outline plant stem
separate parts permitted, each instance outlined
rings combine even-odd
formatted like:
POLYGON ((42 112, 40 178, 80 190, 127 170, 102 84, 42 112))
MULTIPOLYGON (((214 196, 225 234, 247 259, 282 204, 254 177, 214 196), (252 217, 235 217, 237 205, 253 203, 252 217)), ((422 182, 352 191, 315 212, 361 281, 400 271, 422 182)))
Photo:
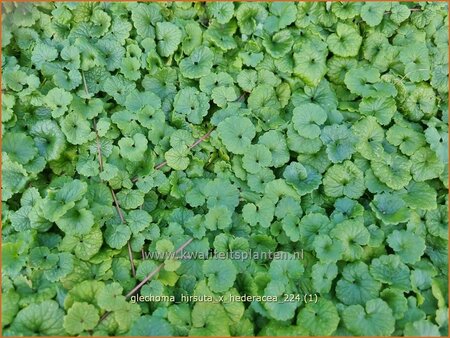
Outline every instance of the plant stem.
MULTIPOLYGON (((135 287, 129 292, 127 293, 125 297, 129 298, 134 294, 139 291, 139 289, 143 286, 153 277, 163 268, 165 264, 161 263, 160 265, 151 272, 135 287)), ((190 238, 185 242, 173 253, 174 255, 175 256, 187 247, 193 240, 193 238, 190 238)), ((110 312, 106 311, 101 317, 97 325, 109 316, 110 312)))
MULTIPOLYGON (((419 11, 423 11, 423 9, 422 8, 414 7, 415 8, 410 8, 408 9, 412 12, 419 11)), ((390 14, 393 12, 391 11, 385 11, 384 14, 390 14)))
MULTIPOLYGON (((104 171, 103 170, 103 164, 100 140, 95 119, 93 121, 93 125, 96 136, 96 142, 98 158, 100 172, 104 171)), ((127 224, 124 217, 119 203, 115 194, 114 190, 109 186, 110 191, 114 201, 115 207, 118 213, 121 220, 122 224, 127 224)), ((130 241, 128 241, 128 251, 131 268, 133 277, 137 276, 136 275, 135 265, 134 265, 132 252, 131 248, 130 241)), ((90 96, 88 89, 87 84, 85 80, 84 71, 82 74, 86 95, 90 96)))
MULTIPOLYGON (((130 297, 140 289, 140 288, 163 268, 165 264, 161 263, 156 269, 151 272, 134 288, 129 292, 127 294, 125 297, 128 298, 130 297)), ((181 245, 174 253, 174 257, 175 256, 183 250, 193 241, 193 238, 189 238, 186 242, 181 245)))
POLYGON ((82 76, 84 87, 85 92, 87 96, 90 96, 90 94, 88 90, 87 83, 85 77, 84 71, 82 71, 82 76))
MULTIPOLYGON (((191 145, 189 147, 190 151, 192 149, 199 144, 204 141, 211 135, 212 131, 214 131, 214 128, 212 128, 204 135, 197 140, 191 145)), ((164 161, 154 166, 155 171, 156 170, 159 170, 165 166, 166 164, 167 166, 167 161, 164 161)), ((133 184, 134 183, 136 182, 140 179, 137 177, 136 177, 132 179, 133 184)))
POLYGON ((214 129, 214 128, 211 129, 207 132, 209 133, 207 133, 200 138, 189 147, 190 150, 208 138, 214 129))
MULTIPOLYGON (((201 137, 191 145, 189 147, 190 150, 199 144, 207 139, 214 130, 216 128, 211 128, 206 134, 201 137)), ((164 167, 167 163, 167 161, 164 161, 154 166, 155 171, 156 170, 159 170, 164 167)), ((243 102, 248 93, 244 92, 235 102, 243 102)), ((132 179, 132 181, 133 183, 137 181, 140 178, 136 177, 132 179)))
POLYGON ((98 130, 97 132, 97 127, 95 119, 93 119, 93 123, 94 129, 96 136, 96 141, 98 157, 100 172, 104 171, 103 170, 103 162, 101 154, 101 147, 99 139, 98 130))
POLYGON ((159 170, 167 164, 167 161, 164 161, 154 167, 155 170, 159 170))
MULTIPOLYGON (((115 193, 113 189, 111 187, 110 189, 115 205, 116 209, 119 215, 122 224, 126 224, 126 221, 123 215, 120 205, 118 201, 115 193)), ((131 248, 130 241, 128 241, 127 245, 128 249, 128 253, 131 266, 132 274, 134 278, 136 275, 135 264, 134 266, 132 250, 131 248)))

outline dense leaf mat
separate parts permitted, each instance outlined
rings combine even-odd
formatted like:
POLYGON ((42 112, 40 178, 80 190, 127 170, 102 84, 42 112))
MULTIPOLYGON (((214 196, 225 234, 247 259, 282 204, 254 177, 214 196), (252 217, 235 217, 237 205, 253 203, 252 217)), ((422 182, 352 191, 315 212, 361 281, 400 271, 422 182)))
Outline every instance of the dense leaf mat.
POLYGON ((448 12, 446 3, 227 3, 3 3, 2 68, 3 177, 2 322, 4 335, 443 335, 447 335, 447 312, 448 64, 448 12), (285 252, 292 256, 281 259, 166 260, 164 267, 156 271, 164 259, 145 259, 148 252, 172 252, 185 243, 187 252, 285 252), (133 303, 125 296, 152 271, 151 279, 137 293, 142 296, 214 295, 226 298, 223 303, 197 302, 176 304, 170 301, 133 303), (297 297, 291 301, 225 302, 233 295, 285 296, 297 297), (304 258, 291 259, 303 249, 304 258))

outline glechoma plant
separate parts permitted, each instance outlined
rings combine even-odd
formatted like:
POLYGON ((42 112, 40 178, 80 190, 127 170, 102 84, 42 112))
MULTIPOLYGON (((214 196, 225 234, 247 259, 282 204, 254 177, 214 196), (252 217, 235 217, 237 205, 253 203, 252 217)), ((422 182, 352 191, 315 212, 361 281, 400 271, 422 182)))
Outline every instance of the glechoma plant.
POLYGON ((185 336, 321 335, 362 336, 447 336, 448 317, 448 5, 442 2, 211 2, 97 3, 56 2, 16 3, 2 3, 2 175, 2 322, 4 335, 185 336), (149 258, 149 253, 224 253, 237 252, 282 252, 285 256, 256 259, 205 259, 149 258), (181 297, 214 298, 218 302, 179 302, 181 297), (156 296, 177 301, 136 302, 156 296))

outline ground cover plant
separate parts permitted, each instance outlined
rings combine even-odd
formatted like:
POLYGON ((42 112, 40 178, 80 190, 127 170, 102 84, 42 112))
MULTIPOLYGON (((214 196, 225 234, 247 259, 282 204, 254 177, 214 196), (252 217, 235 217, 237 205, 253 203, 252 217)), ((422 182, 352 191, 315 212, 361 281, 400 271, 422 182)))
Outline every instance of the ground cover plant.
POLYGON ((232 336, 275 335, 431 336, 448 335, 448 9, 446 3, 351 2, 284 3, 2 3, 2 335, 51 335, 232 336), (171 253, 286 253, 282 258, 238 259, 179 259, 162 254, 171 253), (279 301, 261 300, 226 301, 239 295, 278 297, 279 301), (182 295, 213 297, 216 301, 178 302, 182 295), (161 301, 136 301, 136 297, 167 296, 161 301))

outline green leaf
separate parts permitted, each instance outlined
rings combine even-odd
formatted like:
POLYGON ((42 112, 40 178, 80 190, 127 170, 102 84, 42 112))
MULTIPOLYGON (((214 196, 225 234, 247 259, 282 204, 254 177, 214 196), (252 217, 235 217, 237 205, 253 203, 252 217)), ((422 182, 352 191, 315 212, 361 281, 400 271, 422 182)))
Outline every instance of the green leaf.
POLYGON ((146 137, 143 134, 137 133, 132 138, 128 137, 121 138, 118 143, 120 148, 120 155, 130 161, 137 162, 142 160, 144 156, 145 151, 147 150, 147 146, 148 142, 146 137))
POLYGON ((404 187, 409 183, 411 179, 410 170, 412 164, 404 157, 400 155, 386 155, 378 160, 374 160, 371 165, 373 172, 378 179, 382 182, 386 184, 390 189, 398 190, 404 187))
POLYGON ((430 63, 428 51, 427 47, 425 43, 417 43, 402 49, 400 53, 399 58, 405 66, 405 74, 411 81, 415 82, 419 82, 429 80, 430 76, 430 63))
POLYGON ((402 197, 404 201, 405 201, 409 208, 416 209, 420 209, 433 210, 437 208, 436 197, 437 195, 435 190, 427 184, 422 182, 412 182, 406 188, 407 192, 402 197))
POLYGON ((49 45, 42 43, 38 43, 34 48, 31 55, 31 60, 36 67, 37 69, 41 69, 43 65, 56 59, 58 55, 57 49, 49 45))
POLYGON ((218 124, 217 131, 219 136, 227 149, 231 152, 238 154, 244 154, 244 152, 250 144, 256 133, 255 127, 252 123, 248 118, 244 117, 231 116, 218 124))
POLYGON ((332 282, 337 275, 337 265, 330 263, 331 264, 317 263, 313 265, 312 270, 311 276, 312 280, 312 284, 317 291, 323 293, 329 292, 331 288, 332 282))
POLYGON ((391 10, 390 19, 396 23, 399 24, 405 21, 409 17, 411 12, 409 8, 406 5, 402 4, 393 4, 391 10))
POLYGON ((224 24, 231 20, 234 14, 234 4, 232 3, 210 2, 212 3, 207 3, 207 9, 208 13, 216 19, 220 24, 224 24))
POLYGON ((217 304, 209 303, 202 304, 200 303, 196 303, 193 308, 191 315, 192 321, 192 326, 189 332, 190 335, 194 336, 207 335, 205 336, 214 335, 221 335, 226 336, 230 335, 229 329, 228 318, 226 313, 224 309, 221 305, 217 304))
POLYGON ((104 108, 104 104, 102 100, 97 98, 86 100, 80 98, 80 97, 75 96, 71 104, 71 109, 76 113, 80 114, 86 118, 91 119, 96 117, 102 112, 104 108))
POLYGON ((56 282, 65 277, 73 271, 74 267, 74 259, 72 254, 65 252, 63 252, 58 254, 59 257, 57 265, 51 269, 44 272, 45 278, 51 282, 56 282))
POLYGON ((224 292, 228 290, 232 287, 236 278, 237 271, 232 261, 230 260, 207 260, 203 265, 203 271, 205 275, 208 279, 208 285, 210 289, 214 292, 224 292))
POLYGON ((289 154, 284 136, 283 134, 274 130, 270 130, 262 135, 261 136, 258 141, 258 143, 265 145, 271 153, 272 157, 272 166, 277 168, 280 167, 289 161, 289 154))
POLYGON ((364 307, 360 305, 352 305, 345 309, 343 313, 343 322, 350 332, 356 335, 391 335, 394 331, 395 325, 395 321, 393 317, 392 311, 386 303, 380 299, 368 300, 364 307))
POLYGON ((232 214, 228 208, 223 206, 218 206, 210 209, 205 216, 205 226, 211 230, 222 229, 222 230, 230 228, 232 222, 231 218, 232 214))
POLYGON ((266 29, 272 32, 272 29, 269 30, 268 27, 273 27, 273 31, 278 31, 288 26, 296 20, 297 9, 294 3, 286 2, 288 3, 274 2, 269 5, 270 14, 265 23, 266 29))
POLYGON ((98 310, 92 305, 84 302, 75 302, 69 310, 64 318, 64 327, 67 332, 72 335, 81 333, 84 331, 93 329, 97 324, 99 320, 98 310))
POLYGON ((73 98, 71 94, 62 89, 58 88, 52 88, 47 94, 44 99, 45 104, 52 110, 52 116, 55 118, 62 116, 67 110, 73 98))
POLYGON ((380 282, 388 284, 395 288, 399 290, 408 290, 410 287, 410 271, 406 264, 402 263, 399 256, 393 255, 383 255, 373 260, 370 267, 370 272, 373 277, 380 282))
POLYGON ((264 192, 265 184, 274 180, 276 178, 271 170, 267 168, 264 168, 255 174, 249 174, 247 177, 247 181, 248 185, 252 191, 259 192, 261 193, 264 192))
POLYGON ((292 47, 294 40, 289 30, 283 30, 276 33, 270 37, 266 36, 263 40, 263 44, 267 51, 272 57, 276 58, 280 58, 284 56, 289 53, 292 47))
POLYGON ((125 298, 122 294, 123 289, 119 283, 112 283, 107 285, 99 291, 96 297, 99 306, 103 309, 110 311, 116 311, 120 310, 125 307, 126 302, 125 298))
POLYGON ((14 291, 15 290, 11 290, 6 293, 3 294, 2 301, 3 316, 2 319, 2 326, 5 326, 11 324, 11 323, 16 316, 19 310, 19 306, 18 303, 20 298, 19 294, 14 291))
POLYGON ((111 247, 116 249, 120 249, 126 245, 131 236, 131 232, 129 228, 129 227, 120 224, 118 225, 109 225, 106 229, 106 230, 104 234, 106 243, 111 247))
POLYGON ((121 207, 125 209, 135 209, 140 206, 144 203, 144 193, 138 190, 126 189, 128 190, 123 190, 118 193, 117 194, 117 198, 121 207))
POLYGON ((23 254, 23 250, 21 247, 21 243, 10 243, 12 242, 3 244, 2 255, 2 262, 3 268, 6 274, 13 277, 17 276, 19 274, 26 262, 26 258, 23 254))
POLYGON ((59 126, 55 121, 49 120, 43 120, 35 122, 31 128, 30 133, 34 138, 36 146, 38 149, 39 154, 49 161, 58 159, 62 153, 66 145, 65 142, 65 138, 59 126))
POLYGON ((236 100, 237 96, 236 92, 233 88, 229 87, 220 86, 213 89, 212 88, 212 92, 211 96, 215 104, 220 107, 224 107, 226 106, 228 102, 232 102, 236 100))
POLYGON ((340 19, 351 19, 360 14, 361 6, 362 8, 363 3, 355 2, 338 2, 340 3, 336 3, 332 4, 332 12, 340 19))
MULTIPOLYGON (((336 289, 336 296, 341 302, 347 305, 353 305, 347 308, 348 309, 352 308, 356 311, 354 305, 358 304, 358 309, 367 302, 372 302, 377 299, 379 295, 379 291, 381 287, 381 283, 375 280, 370 274, 367 265, 362 262, 356 262, 351 264, 347 264, 344 268, 342 274, 342 278, 337 282, 336 289)), ((345 315, 343 318, 345 324, 345 315)))
POLYGON ((333 226, 328 217, 324 215, 317 213, 309 213, 302 218, 299 224, 298 228, 299 234, 306 248, 311 249, 313 248, 313 242, 316 235, 322 234, 326 234, 331 228, 333 226))
POLYGON ((289 320, 290 319, 294 317, 296 308, 299 306, 296 302, 286 302, 282 303, 274 302, 268 302, 264 305, 267 310, 269 315, 276 320, 281 321, 289 320))
MULTIPOLYGON (((293 53, 294 65, 294 74, 297 76, 309 86, 317 86, 327 72, 326 61, 327 54, 327 50, 322 48, 319 49, 315 44, 311 42, 302 44, 301 49, 293 53)), ((322 47, 323 45, 319 46, 322 47)))
POLYGON ((246 148, 243 155, 242 160, 242 165, 245 170, 250 173, 254 174, 258 172, 263 168, 270 166, 272 161, 272 157, 271 153, 267 147, 263 145, 251 145, 246 148))
POLYGON ((335 305, 330 300, 322 299, 317 303, 308 303, 299 313, 297 319, 297 324, 303 329, 307 331, 309 335, 318 336, 327 336, 332 334, 337 329, 340 319, 335 305))
POLYGON ((327 115, 325 111, 318 105, 310 103, 308 103, 298 106, 294 109, 292 119, 293 125, 296 131, 302 136, 309 139, 314 139, 320 135, 320 126, 326 121, 327 115))
POLYGON ((397 109, 396 108, 395 100, 391 97, 379 97, 381 98, 366 97, 360 102, 359 109, 361 113, 367 116, 375 116, 375 117, 380 125, 388 125, 397 109))
POLYGON ((153 24, 162 20, 162 16, 160 12, 160 7, 156 4, 140 4, 132 9, 131 17, 133 22, 134 27, 136 28, 137 34, 143 37, 151 37, 153 38, 155 34, 153 24))
POLYGON ((402 126, 395 124, 386 132, 386 138, 388 142, 398 147, 403 154, 410 156, 417 152, 419 149, 425 145, 425 139, 422 134, 411 129, 406 126, 402 126))
POLYGON ((127 80, 135 81, 139 79, 141 75, 139 70, 141 65, 140 64, 139 60, 136 58, 131 57, 127 57, 122 59, 122 62, 120 68, 121 72, 127 80))
POLYGON ((362 223, 356 220, 345 220, 337 225, 330 233, 332 238, 340 240, 343 245, 343 259, 350 261, 356 260, 362 257, 363 251, 362 246, 368 244, 370 237, 370 232, 366 229, 362 223))
POLYGON ((301 196, 310 193, 318 188, 321 182, 321 177, 319 173, 312 167, 308 165, 303 165, 297 162, 292 162, 284 169, 283 176, 288 184, 294 187, 301 196))
POLYGON ((376 26, 380 24, 386 11, 390 9, 391 4, 385 3, 380 3, 365 3, 361 8, 361 18, 370 26, 376 26))
POLYGON ((409 231, 402 230, 402 231, 395 230, 392 234, 388 236, 387 241, 389 245, 399 256, 402 262, 409 264, 413 264, 421 259, 419 258, 424 254, 425 248, 425 242, 423 238, 409 231))
POLYGON ((181 74, 187 78, 193 79, 200 78, 209 74, 211 70, 213 63, 213 53, 208 47, 200 46, 193 50, 190 56, 181 60, 179 65, 181 74))
POLYGON ((144 210, 134 210, 130 211, 126 218, 127 223, 130 227, 132 233, 136 235, 145 229, 149 227, 152 221, 152 217, 144 210))
POLYGON ((262 25, 267 17, 267 12, 262 4, 256 3, 245 3, 240 5, 235 13, 241 33, 249 35, 255 32, 258 28, 258 24, 262 25))
POLYGON ((382 143, 384 139, 384 132, 381 126, 379 125, 374 117, 369 116, 369 117, 362 119, 354 124, 352 127, 352 129, 358 140, 356 147, 357 151, 365 158, 370 160, 379 158, 383 154, 384 150, 382 143))
POLYGON ((441 336, 441 334, 437 325, 435 325, 429 321, 425 320, 420 320, 411 323, 407 323, 405 327, 405 336, 426 336, 430 337, 437 336, 441 336))
POLYGON ((88 142, 93 138, 93 134, 91 134, 91 130, 89 122, 83 118, 79 114, 71 113, 63 118, 61 125, 61 129, 65 135, 67 140, 71 143, 77 145, 83 144, 88 142))
POLYGON ((205 195, 207 198, 207 204, 208 208, 218 205, 223 205, 227 207, 232 210, 239 204, 239 191, 235 185, 231 184, 228 179, 222 179, 218 178, 210 181, 206 184, 204 191, 205 195))
POLYGON ((148 260, 143 260, 138 266, 136 272, 136 278, 141 281, 142 280, 149 274, 157 268, 157 266, 155 263, 155 262, 148 260))
POLYGON ((159 317, 146 315, 139 318, 133 325, 130 331, 130 335, 135 336, 173 336, 173 329, 171 325, 164 319, 159 317))
POLYGON ((339 241, 333 241, 329 236, 325 235, 319 235, 314 238, 313 246, 315 249, 317 258, 322 262, 327 263, 334 263, 341 259, 343 253, 345 249, 343 244, 339 241))
POLYGON ((399 290, 389 288, 382 291, 381 295, 381 299, 385 301, 393 311, 393 312, 395 319, 398 319, 403 318, 404 314, 407 310, 408 309, 407 300, 399 290))
POLYGON ((11 161, 7 153, 2 153, 3 158, 2 169, 3 184, 2 201, 6 201, 12 197, 12 195, 22 190, 25 186, 28 180, 28 174, 21 164, 11 161))
POLYGON ((345 76, 344 82, 348 89, 353 93, 364 97, 376 95, 376 90, 373 84, 378 82, 380 76, 379 72, 376 68, 372 67, 357 67, 349 70, 345 76))
POLYGON ((164 156, 167 162, 168 166, 176 170, 185 170, 188 166, 190 161, 188 157, 189 153, 189 148, 184 145, 181 145, 170 149, 166 152, 164 156))
POLYGON ((103 238, 101 230, 97 227, 94 227, 90 232, 84 235, 66 235, 60 245, 60 249, 66 251, 73 251, 77 257, 83 260, 89 260, 93 256, 99 252, 102 246, 103 242, 103 238))
POLYGON ((30 304, 19 312, 11 325, 11 329, 15 332, 19 332, 23 334, 30 335, 65 335, 66 331, 63 327, 63 322, 64 312, 58 305, 58 303, 52 300, 46 300, 39 304, 30 304))
POLYGON ((372 209, 375 213, 378 218, 387 224, 396 224, 407 221, 409 218, 409 212, 406 206, 406 203, 402 200, 400 196, 390 193, 384 193, 375 195, 373 200, 370 205, 372 209))
MULTIPOLYGON (((401 109, 407 116, 410 120, 414 121, 418 121, 425 116, 430 116, 436 113, 436 97, 434 92, 431 87, 425 84, 418 84, 412 92, 411 91, 401 107, 401 109)), ((438 142, 440 137, 434 128, 429 128, 425 138, 429 139, 430 144, 435 143, 430 140, 436 138, 438 142)))
POLYGON ((24 133, 6 133, 3 138, 2 147, 2 151, 6 152, 11 160, 18 163, 23 165, 27 163, 33 159, 37 154, 37 149, 32 138, 24 133))
POLYGON ((264 199, 256 204, 250 203, 243 206, 242 212, 244 220, 251 225, 254 226, 258 224, 267 229, 270 225, 274 215, 274 206, 272 202, 268 199, 264 199))
POLYGON ((339 56, 344 57, 357 56, 362 41, 362 37, 360 36, 355 28, 349 25, 338 23, 336 29, 336 33, 332 34, 327 38, 327 42, 329 46, 330 51, 339 56))
POLYGON ((357 140, 355 136, 347 126, 334 124, 330 126, 325 126, 322 131, 320 137, 322 141, 326 146, 326 151, 330 160, 334 163, 340 163, 345 160, 350 159, 352 155, 355 151, 355 147, 357 140))
POLYGON ((158 52, 161 56, 166 57, 172 55, 177 49, 181 41, 181 37, 182 35, 181 31, 178 27, 171 23, 167 22, 156 22, 156 37, 158 41, 157 46, 158 52))
POLYGON ((195 124, 201 124, 203 117, 207 114, 210 107, 206 94, 198 91, 197 89, 190 87, 186 87, 181 90, 175 95, 174 106, 175 111, 180 114, 185 115, 189 121, 195 124))
POLYGON ((237 27, 235 21, 231 21, 225 24, 221 24, 214 22, 211 23, 206 31, 205 30, 204 38, 206 41, 210 41, 219 48, 224 51, 235 49, 237 45, 233 35, 236 31, 237 27))
POLYGON ((363 195, 365 190, 363 173, 352 161, 346 161, 341 164, 336 164, 329 168, 325 174, 323 180, 324 190, 325 194, 331 197, 335 197, 346 196, 350 198, 358 198, 363 195))
POLYGON ((56 220, 56 223, 61 230, 68 234, 73 235, 84 235, 90 232, 91 229, 94 224, 94 216, 92 212, 84 208, 78 209, 75 207, 68 211, 63 216, 56 220))

